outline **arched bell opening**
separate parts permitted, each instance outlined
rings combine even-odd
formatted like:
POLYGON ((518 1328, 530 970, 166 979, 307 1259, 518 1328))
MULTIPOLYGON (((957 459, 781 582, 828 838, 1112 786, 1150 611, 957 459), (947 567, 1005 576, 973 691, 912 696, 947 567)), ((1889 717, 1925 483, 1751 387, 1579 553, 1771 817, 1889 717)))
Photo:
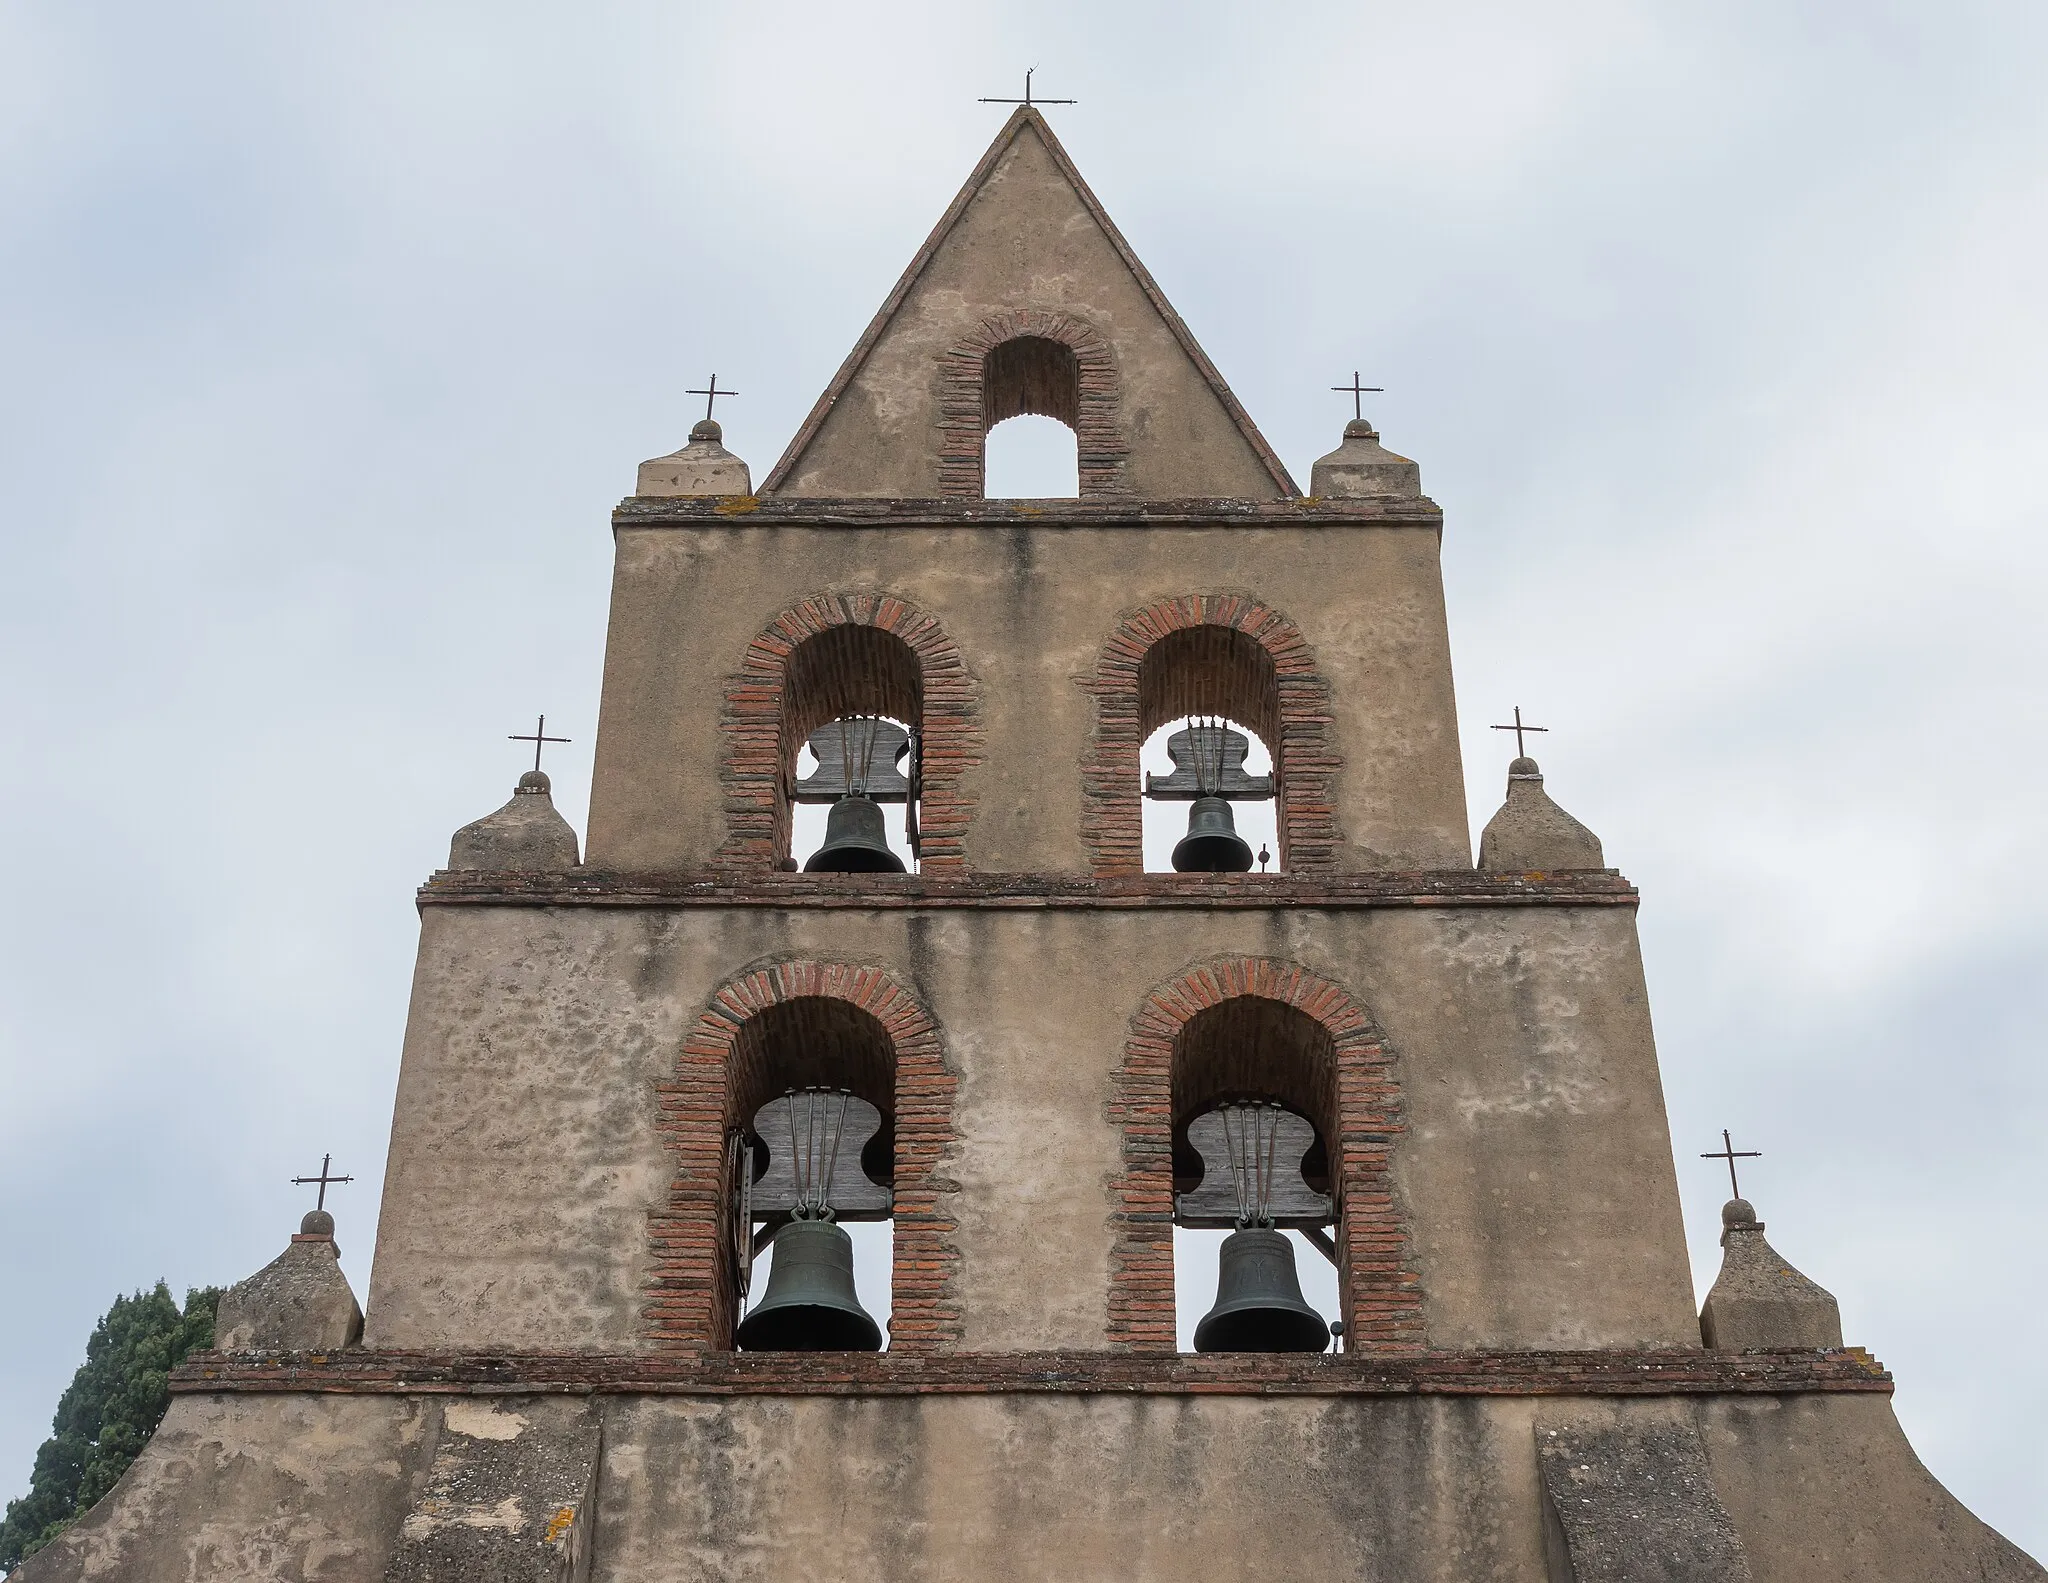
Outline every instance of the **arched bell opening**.
POLYGON ((1341 1199, 1330 1151, 1338 1133, 1336 1050, 1323 1024, 1284 1002, 1248 995, 1225 1000, 1190 1017, 1174 1042, 1171 1073, 1176 1339, 1181 1351, 1321 1351, 1330 1345, 1332 1321, 1342 1323, 1342 1296, 1336 1265, 1341 1199))
POLYGON ((812 995, 771 1004, 743 1023, 735 1036, 728 1080, 725 1266, 736 1345, 747 1350, 877 1350, 885 1346, 892 1303, 896 1051, 878 1018, 846 999, 812 995))
POLYGON ((871 625, 841 624, 813 635, 793 650, 785 666, 781 710, 780 866, 831 872, 902 872, 916 869, 919 852, 918 807, 921 796, 922 673, 915 651, 893 632, 871 625))
POLYGON ((1141 816, 1144 868, 1149 872, 1279 872, 1286 867, 1286 833, 1282 819, 1279 688, 1273 658, 1263 646, 1239 629, 1219 626, 1190 626, 1168 633, 1145 652, 1138 672, 1141 816))

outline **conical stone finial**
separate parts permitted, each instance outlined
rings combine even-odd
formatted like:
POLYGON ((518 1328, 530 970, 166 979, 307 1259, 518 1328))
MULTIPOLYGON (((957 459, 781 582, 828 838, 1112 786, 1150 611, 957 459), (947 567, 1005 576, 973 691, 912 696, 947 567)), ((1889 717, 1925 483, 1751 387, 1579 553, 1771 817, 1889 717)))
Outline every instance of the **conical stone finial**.
POLYGON ((642 497, 745 496, 753 493, 748 464, 722 447, 722 426, 709 417, 694 424, 688 442, 680 451, 640 463, 636 491, 642 497))
POLYGON ((1724 1263, 1701 1311, 1702 1338, 1708 1348, 1724 1351, 1776 1349, 1837 1349, 1843 1345, 1838 1303, 1832 1295, 1795 1269, 1764 1239, 1764 1226, 1747 1200, 1736 1197, 1722 1208, 1724 1263))
POLYGON ((318 1209, 304 1216, 301 1229, 278 1258, 222 1294, 216 1314, 215 1346, 224 1351, 332 1351, 359 1343, 364 1319, 347 1279, 339 1268, 333 1215, 318 1209))
POLYGON ((1339 449, 1315 461, 1311 474, 1311 494, 1316 497, 1375 499, 1419 498, 1421 494, 1419 464, 1384 448, 1369 420, 1360 418, 1347 422, 1339 449))
POLYGON ((1557 805, 1543 789, 1543 777, 1535 759, 1523 756, 1511 762, 1505 802, 1482 832, 1478 869, 1490 873, 1564 872, 1602 869, 1605 865, 1601 844, 1596 835, 1557 805))
POLYGON ((578 846, 575 831, 552 805, 549 776, 535 769, 521 775, 512 799, 497 811, 458 830, 452 839, 448 868, 452 870, 480 870, 522 872, 556 872, 578 865, 578 846))

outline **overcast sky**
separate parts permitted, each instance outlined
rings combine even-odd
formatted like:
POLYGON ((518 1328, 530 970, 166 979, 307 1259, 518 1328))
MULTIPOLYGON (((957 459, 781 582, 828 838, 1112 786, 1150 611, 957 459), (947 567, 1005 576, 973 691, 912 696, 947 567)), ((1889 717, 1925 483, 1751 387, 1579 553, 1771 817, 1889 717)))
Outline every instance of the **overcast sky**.
POLYGON ((18 0, 0 5, 0 521, 5 533, 5 806, 17 888, 0 925, 1 1498, 18 1493, 93 1319, 123 1289, 233 1281, 275 1256, 306 1204, 284 1181, 334 1151, 345 1268, 364 1291, 416 925, 412 895, 456 827, 506 799, 535 712, 575 741, 550 759, 563 811, 582 824, 612 550, 606 515, 644 459, 680 444, 706 373, 743 392, 722 413, 729 445, 764 473, 1007 112, 979 105, 1035 64, 1067 147, 1297 478, 1338 438, 1352 369, 1389 390, 1369 410, 1446 510, 1445 562, 1475 828, 1498 806, 1509 748, 1487 728, 1519 703, 1539 723, 1549 787, 1634 881, 1700 1290, 1717 1264, 1718 1128, 1765 1153, 1744 1178, 1781 1251, 1840 1297, 1847 1334, 1897 1370, 1899 1413, 1933 1471, 2016 1541, 2048 1554, 2048 1383, 2032 1364, 2048 1302, 2044 1257, 2041 810, 2048 237, 2048 10, 2035 1, 1474 4, 530 5, 135 4, 18 0))

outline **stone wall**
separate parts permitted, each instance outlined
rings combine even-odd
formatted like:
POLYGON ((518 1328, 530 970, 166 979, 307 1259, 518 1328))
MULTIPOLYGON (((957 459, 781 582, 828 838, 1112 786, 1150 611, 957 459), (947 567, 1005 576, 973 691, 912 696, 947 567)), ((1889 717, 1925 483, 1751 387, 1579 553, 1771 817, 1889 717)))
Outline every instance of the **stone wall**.
POLYGON ((1337 871, 1470 868, 1471 859, 1433 506, 1390 517, 1282 507, 1132 528, 1051 504, 1043 511, 993 507, 988 521, 933 520, 929 509, 839 521, 764 504, 721 516, 718 502, 632 501, 621 516, 586 861, 603 870, 674 870, 720 863, 769 868, 776 854, 756 843, 763 826, 761 728, 773 721, 773 677, 751 659, 805 601, 897 600, 933 623, 927 642, 948 656, 926 687, 945 708, 945 738, 972 745, 934 760, 942 781, 939 858, 972 871, 1110 873, 1133 862, 1122 822, 1135 817, 1140 789, 1127 715, 1110 685, 1132 624, 1177 601, 1208 600, 1215 611, 1263 611, 1260 630, 1290 634, 1282 682, 1286 743, 1300 760, 1287 816, 1303 833, 1302 861, 1337 871))
MULTIPOLYGON (((361 1583, 490 1577, 551 1583, 732 1583, 774 1576, 935 1583, 966 1577, 1183 1583, 1190 1577, 1371 1578, 1393 1583, 1568 1583, 1546 1555, 1538 1447, 1555 1430, 1606 1461, 1585 1473, 1610 1496, 1576 1512, 1566 1566, 1623 1548, 1644 1509, 1681 1534, 1702 1514, 1718 1525, 1721 1547, 1754 1583, 2034 1583, 2044 1572, 1964 1510, 1914 1459, 1883 1396, 1860 1391, 1622 1397, 1559 1394, 1277 1395, 1183 1391, 820 1394, 532 1396, 513 1388, 405 1394, 187 1393, 121 1485, 87 1519, 17 1572, 18 1583, 361 1583), (1704 1447, 1687 1491, 1632 1489, 1634 1445, 1704 1447)), ((1701 1577, 1679 1556, 1658 1577, 1701 1577)))
MULTIPOLYGON (((1618 1346, 1699 1342, 1672 1161, 1626 887, 1562 905, 1452 906, 1383 897, 1383 906, 1021 905, 920 907, 684 905, 693 881, 654 906, 587 884, 577 905, 479 905, 474 881, 427 906, 366 1321, 371 1346, 575 1349, 711 1343, 711 1331, 649 1317, 666 1302, 651 1251, 690 1166, 663 1114, 694 1027, 724 988, 767 966, 835 963, 884 973, 928 1010, 952 1089, 929 1213, 946 1227, 945 1347, 1008 1350, 1109 1345, 1129 1168, 1117 1086, 1151 993, 1210 963, 1293 965, 1341 990, 1383 1034, 1392 1131, 1386 1228, 1401 1237, 1422 1316, 1415 1338, 1432 1346, 1618 1346)), ((721 1128, 716 1095, 705 1094, 703 1126, 721 1128)))

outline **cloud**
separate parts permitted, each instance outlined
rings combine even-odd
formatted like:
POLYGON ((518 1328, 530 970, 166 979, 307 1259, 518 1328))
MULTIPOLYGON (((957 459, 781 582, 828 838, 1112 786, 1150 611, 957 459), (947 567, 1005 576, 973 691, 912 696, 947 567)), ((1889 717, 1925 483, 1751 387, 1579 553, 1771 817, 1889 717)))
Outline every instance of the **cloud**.
POLYGON ((692 416, 680 391, 713 369, 737 388, 726 439, 763 474, 995 128, 1000 94, 1034 61, 1079 163, 1298 477, 1334 440, 1350 368, 1389 388, 1372 413, 1447 508, 1446 569, 1475 829, 1499 801, 1504 754, 1487 726, 1518 702, 1543 724, 1548 786, 1645 890, 1642 929, 1697 1268, 1712 1277, 1718 1128, 1766 1150, 1752 1189, 1779 1246, 1841 1295, 1849 1331, 1899 1370, 1899 1408, 1934 1470, 2016 1540, 2048 1551, 2036 1430, 2048 1392, 1985 1372, 1983 1339, 2032 1335, 2048 1286, 2036 1256, 2048 1103, 2032 996, 2045 941, 2028 880, 2047 754, 2042 726, 2044 244, 2041 10, 2017 4, 1656 7, 1639 4, 990 7, 431 6, 374 12, 222 3, 202 8, 25 4, 0 10, 0 431, 6 434, 8 817, 18 901, 0 925, 0 1201, 19 1238, 0 1398, 0 1485, 19 1484, 93 1318, 120 1288, 232 1280, 271 1258, 300 1209, 283 1180, 336 1153, 346 1267, 364 1290, 415 925, 409 895, 456 826, 501 802, 535 711, 578 739, 550 762, 564 809, 581 824, 606 609, 609 505, 692 416))

